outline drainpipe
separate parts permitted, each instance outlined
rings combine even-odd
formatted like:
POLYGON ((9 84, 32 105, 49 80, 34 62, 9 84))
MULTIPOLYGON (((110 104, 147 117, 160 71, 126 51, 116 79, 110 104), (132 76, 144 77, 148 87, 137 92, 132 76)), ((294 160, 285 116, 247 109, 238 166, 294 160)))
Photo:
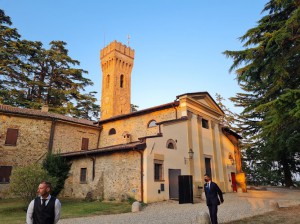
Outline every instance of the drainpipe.
POLYGON ((52 119, 51 129, 50 131, 50 135, 48 147, 48 152, 51 153, 52 153, 53 146, 54 136, 55 131, 56 121, 55 119, 52 119))
POLYGON ((137 151, 141 156, 141 202, 143 202, 144 187, 143 184, 143 151, 138 151, 137 149, 137 151))

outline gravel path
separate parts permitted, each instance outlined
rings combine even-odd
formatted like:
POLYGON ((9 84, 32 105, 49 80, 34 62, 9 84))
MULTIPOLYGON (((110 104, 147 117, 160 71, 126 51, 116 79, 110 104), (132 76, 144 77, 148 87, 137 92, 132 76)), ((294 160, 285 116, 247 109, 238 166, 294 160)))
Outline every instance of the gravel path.
MULTIPOLYGON (((176 224, 190 223, 188 224, 196 223, 196 216, 204 212, 208 213, 208 209, 204 201, 194 204, 179 204, 178 201, 163 201, 165 202, 152 203, 145 207, 141 212, 135 213, 129 213, 113 215, 106 215, 90 217, 69 219, 64 219, 59 221, 59 224, 100 224, 104 223, 111 224, 165 224, 169 223, 176 224)), ((279 191, 250 191, 247 193, 230 193, 224 194, 224 198, 225 202, 219 207, 218 214, 219 223, 223 223, 265 213, 273 209, 269 206, 271 201, 277 201, 280 207, 285 207, 297 205, 300 205, 300 191, 279 191)))

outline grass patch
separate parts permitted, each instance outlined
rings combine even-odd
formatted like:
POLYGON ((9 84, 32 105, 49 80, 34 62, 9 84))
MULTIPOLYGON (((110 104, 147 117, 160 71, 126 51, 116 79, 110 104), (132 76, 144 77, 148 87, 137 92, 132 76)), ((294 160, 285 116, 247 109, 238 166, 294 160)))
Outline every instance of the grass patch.
MULTIPOLYGON (((62 207, 61 215, 61 219, 67 218, 84 217, 97 215, 116 214, 130 212, 131 210, 131 204, 127 202, 104 202, 94 201, 90 202, 81 200, 71 199, 61 199, 62 207)), ((26 219, 26 208, 21 200, 17 199, 0 199, 0 211, 1 223, 10 224, 15 224, 24 223, 26 219)))

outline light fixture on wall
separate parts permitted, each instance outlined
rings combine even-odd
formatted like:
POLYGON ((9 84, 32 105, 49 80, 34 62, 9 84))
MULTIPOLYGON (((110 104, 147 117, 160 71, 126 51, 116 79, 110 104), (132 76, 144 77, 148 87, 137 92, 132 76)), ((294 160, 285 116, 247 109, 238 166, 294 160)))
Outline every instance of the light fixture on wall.
POLYGON ((184 161, 186 165, 186 161, 189 160, 193 159, 194 153, 192 149, 189 149, 189 153, 188 151, 189 157, 188 158, 184 157, 184 161))

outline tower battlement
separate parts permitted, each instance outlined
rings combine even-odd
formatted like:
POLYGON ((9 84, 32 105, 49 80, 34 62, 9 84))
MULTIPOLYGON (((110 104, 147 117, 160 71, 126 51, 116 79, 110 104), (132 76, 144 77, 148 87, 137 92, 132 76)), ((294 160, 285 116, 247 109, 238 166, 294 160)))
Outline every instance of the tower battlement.
POLYGON ((125 55, 133 59, 134 59, 134 55, 135 51, 129 47, 115 40, 115 41, 112 42, 100 51, 100 59, 102 59, 113 51, 115 51, 120 52, 120 53, 125 55))

